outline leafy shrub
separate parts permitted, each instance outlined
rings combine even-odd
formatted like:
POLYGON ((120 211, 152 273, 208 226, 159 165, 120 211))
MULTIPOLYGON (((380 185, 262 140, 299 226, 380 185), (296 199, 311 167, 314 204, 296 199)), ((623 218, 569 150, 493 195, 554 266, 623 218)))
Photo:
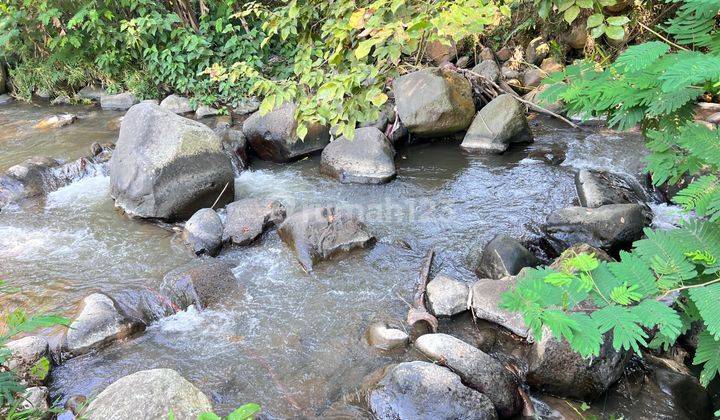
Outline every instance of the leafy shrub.
POLYGON ((675 41, 653 41, 628 48, 611 66, 603 70, 592 63, 580 63, 550 77, 544 97, 548 101, 563 100, 570 112, 588 115, 608 115, 610 125, 624 129, 640 124, 647 138, 650 151, 646 167, 656 185, 675 184, 684 179, 691 179, 690 184, 675 196, 674 201, 698 217, 671 231, 645 230, 646 238, 634 243, 632 252, 621 252, 619 262, 600 262, 591 255, 574 255, 559 272, 546 268, 532 270, 518 282, 516 289, 503 296, 503 305, 510 310, 519 311, 538 337, 546 326, 555 337, 567 340, 572 348, 584 356, 598 355, 603 333, 612 332, 614 348, 639 351, 644 348, 667 348, 695 322, 703 323, 693 364, 703 365, 700 381, 707 386, 720 370, 720 205, 720 131, 692 121, 697 97, 707 92, 716 93, 720 75, 720 37, 715 19, 720 9, 718 1, 684 0, 665 30, 675 41))

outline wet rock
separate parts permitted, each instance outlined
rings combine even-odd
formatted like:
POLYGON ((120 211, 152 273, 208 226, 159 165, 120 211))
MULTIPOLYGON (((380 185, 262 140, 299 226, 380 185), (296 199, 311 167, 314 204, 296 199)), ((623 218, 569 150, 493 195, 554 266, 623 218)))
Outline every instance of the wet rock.
POLYGON ((435 68, 428 68, 396 78, 393 82, 393 88, 395 96, 397 110, 402 121, 411 134, 421 137, 437 137, 451 134, 465 130, 471 124, 475 109, 470 82, 465 78, 449 69, 435 68))
POLYGON ((76 96, 81 99, 84 99, 98 102, 101 100, 102 96, 107 94, 105 89, 92 85, 88 85, 76 93, 76 96))
POLYGON ((457 55, 457 48, 454 42, 447 45, 437 40, 430 42, 426 45, 425 52, 426 57, 435 64, 438 65, 454 60, 457 55))
POLYGON ((3 366, 10 370, 13 370, 18 377, 27 382, 32 383, 46 378, 37 378, 32 375, 32 368, 43 358, 49 356, 49 346, 48 342, 44 337, 36 336, 28 336, 23 338, 7 342, 4 346, 11 353, 10 357, 6 360, 3 366))
POLYGON ((310 126, 304 139, 300 140, 296 133, 297 123, 295 119, 296 105, 287 103, 276 109, 262 116, 259 111, 252 114, 243 124, 243 132, 251 147, 261 159, 277 162, 286 162, 322 150, 330 141, 329 128, 317 124, 310 126))
POLYGON ((217 115, 219 112, 219 110, 209 106, 205 105, 200 105, 195 112, 196 116, 196 118, 204 118, 217 115))
POLYGON ((41 386, 39 387, 32 387, 28 388, 24 391, 22 396, 24 400, 19 405, 20 410, 36 410, 43 414, 47 412, 50 408, 49 395, 49 391, 47 387, 41 386))
POLYGON ((183 232, 182 237, 185 243, 190 246, 196 255, 206 254, 212 256, 216 256, 222 246, 223 224, 218 214, 212 208, 205 208, 197 211, 186 223, 183 232))
MULTIPOLYGON (((118 292, 114 292, 111 297, 115 303, 116 307, 128 318, 144 323, 146 325, 176 313, 176 309, 173 305, 170 299, 149 288, 140 288, 130 287, 118 292)), ((152 281, 148 279, 148 284, 152 281)))
POLYGON ((333 207, 323 207, 304 210, 290 215, 279 228, 278 232, 283 241, 292 249, 301 265, 306 271, 310 271, 316 262, 332 257, 335 253, 346 252, 358 248, 364 248, 374 243, 375 237, 367 232, 365 225, 354 216, 342 210, 337 210, 333 207))
POLYGON ((537 87, 541 84, 542 80, 545 76, 546 73, 542 70, 537 68, 530 68, 523 73, 523 86, 527 88, 533 88, 537 87))
POLYGON ((167 97, 160 102, 160 107, 176 114, 186 114, 194 111, 189 98, 181 96, 174 94, 167 97))
MULTIPOLYGON (((609 262, 614 260, 603 250, 584 243, 578 243, 563 251, 558 258, 557 258, 548 266, 552 269, 557 270, 565 270, 564 266, 566 261, 582 253, 594 255, 598 260, 609 262)), ((567 268, 571 271, 574 271, 574 269, 567 268)))
POLYGON ((69 105, 71 104, 71 100, 69 96, 65 95, 61 95, 51 100, 51 105, 69 105))
POLYGON ((395 328, 391 328, 386 324, 382 322, 374 322, 368 329, 366 333, 366 338, 369 345, 375 348, 387 351, 405 347, 409 341, 409 335, 404 331, 395 328))
POLYGON ((115 205, 122 208, 127 214, 133 217, 181 220, 189 217, 200 208, 211 207, 215 201, 221 206, 230 201, 234 195, 234 175, 232 166, 224 152, 220 138, 204 124, 178 116, 153 104, 143 103, 130 109, 123 120, 116 149, 110 162, 110 173, 111 195, 115 200, 115 205))
POLYGON ((342 136, 332 142, 323 150, 321 160, 321 172, 336 178, 344 183, 378 184, 387 182, 394 178, 396 174, 394 159, 395 151, 386 136, 378 129, 373 126, 355 129, 355 136, 351 141, 342 136))
POLYGON ((577 353, 573 351, 565 340, 560 341, 552 337, 546 329, 541 340, 535 342, 528 361, 529 368, 526 378, 527 383, 535 389, 562 397, 577 398, 583 400, 592 400, 597 398, 622 376, 627 357, 626 352, 617 352, 612 345, 612 338, 606 334, 605 341, 601 346, 599 356, 588 359, 584 359, 577 353))
POLYGON ((643 206, 636 204, 611 204, 592 209, 584 207, 571 207, 558 210, 548 216, 546 223, 543 228, 550 243, 559 252, 577 243, 585 243, 612 253, 628 246, 643 236, 643 228, 649 224, 646 210, 643 206))
POLYGON ((232 266, 223 261, 209 259, 195 261, 186 266, 175 269, 169 272, 164 276, 160 290, 163 295, 169 297, 175 306, 183 310, 193 304, 201 310, 215 306, 222 302, 226 302, 234 298, 238 298, 243 294, 243 289, 234 275, 232 270, 232 266))
POLYGON ((0 106, 3 105, 7 105, 12 103, 15 101, 13 97, 7 94, 0 94, 0 106))
POLYGON ((443 275, 439 275, 430 281, 427 285, 426 292, 426 296, 430 311, 437 316, 452 316, 468 310, 469 287, 466 283, 453 279, 443 275))
POLYGON ((167 417, 168 413, 172 413, 176 419, 194 419, 204 412, 211 412, 213 408, 210 399, 192 384, 175 371, 170 369, 153 369, 134 373, 118 380, 106 388, 90 402, 87 412, 87 419, 158 419, 167 417))
POLYGON ((525 51, 525 59, 529 64, 537 65, 541 63, 548 55, 550 50, 548 45, 541 37, 537 37, 530 42, 527 47, 525 51))
POLYGON ((75 122, 77 118, 77 116, 73 114, 61 114, 57 115, 54 115, 47 117, 36 123, 34 127, 40 129, 60 128, 71 124, 75 122))
POLYGON ((472 72, 479 74, 483 76, 489 80, 493 82, 498 82, 500 75, 500 68, 494 60, 485 60, 473 67, 472 72))
POLYGON ((498 361, 480 350, 454 337, 444 334, 427 334, 418 338, 414 344, 417 349, 430 359, 446 366, 461 378, 463 383, 487 396, 492 402, 500 417, 510 417, 519 413, 522 408, 522 401, 518 391, 519 383, 518 379, 498 361))
POLYGON ((79 313, 70 324, 65 334, 63 349, 72 355, 78 355, 104 346, 118 340, 129 336, 136 332, 144 329, 145 325, 135 320, 128 319, 118 308, 113 300, 105 294, 95 293, 86 297, 83 301, 82 307, 79 313))
POLYGON ((596 208, 608 204, 621 204, 642 203, 648 200, 648 197, 640 183, 632 177, 627 175, 614 173, 607 171, 586 169, 582 169, 575 175, 575 183, 579 200, 581 206, 585 207, 596 208))
POLYGON ((221 125, 214 130, 220 137, 222 141, 222 146, 231 163, 236 174, 238 174, 248 167, 249 163, 249 159, 247 151, 247 141, 242 131, 228 126, 223 126, 221 125))
MULTIPOLYGON (((653 395, 651 399, 651 404, 657 404, 657 401, 667 401, 671 406, 677 410, 681 410, 685 418, 704 419, 712 417, 712 405, 710 396, 707 390, 700 384, 699 380, 682 366, 674 369, 659 363, 653 363, 653 368, 650 376, 657 389, 659 395, 653 395)), ((653 392, 649 389, 642 391, 647 392, 653 392)))
POLYGON ((525 323, 522 314, 508 311, 500 307, 502 296, 505 292, 514 288, 517 280, 515 277, 507 277, 499 280, 489 279, 481 279, 474 283, 470 289, 471 308, 475 317, 484 320, 500 325, 518 336, 531 342, 534 340, 530 329, 525 323))
POLYGON ((279 201, 266 199, 257 199, 251 198, 233 202, 226 206, 227 215, 224 229, 222 233, 223 241, 230 241, 237 245, 249 245, 262 235, 263 232, 273 226, 278 226, 285 220, 286 214, 285 207, 279 201))
POLYGON ((501 153, 505 151, 514 143, 532 142, 533 140, 525 113, 525 108, 522 104, 509 94, 503 94, 494 99, 479 111, 475 117, 460 147, 468 151, 477 151, 493 153, 501 153))
POLYGON ((0 208, 12 203, 17 203, 23 200, 40 196, 50 189, 54 182, 53 174, 60 166, 60 162, 54 159, 47 157, 34 157, 21 164, 13 166, 2 176, 0 176, 0 208))
POLYGON ((375 416, 379 419, 432 419, 437 420, 448 419, 497 419, 497 413, 490 399, 483 394, 463 385, 459 377, 446 368, 426 362, 417 361, 402 363, 388 367, 384 376, 368 396, 368 405, 375 416))
POLYGON ((497 235, 484 247, 480 261, 475 270, 478 276, 499 279, 508 276, 517 275, 522 268, 536 266, 540 261, 521 244, 513 238, 503 234, 497 235))
POLYGON ((130 92, 124 92, 122 93, 113 95, 103 94, 100 99, 101 108, 107 110, 119 110, 124 111, 130 109, 131 107, 139 102, 138 98, 130 92))

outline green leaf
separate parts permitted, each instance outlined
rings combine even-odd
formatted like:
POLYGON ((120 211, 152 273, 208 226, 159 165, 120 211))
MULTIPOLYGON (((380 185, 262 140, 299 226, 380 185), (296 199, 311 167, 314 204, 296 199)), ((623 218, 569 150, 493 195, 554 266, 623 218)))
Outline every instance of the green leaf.
POLYGON ((296 130, 296 134, 297 136, 300 140, 304 140, 308 132, 308 128, 306 124, 302 123, 298 123, 296 130))
POLYGON ((593 39, 597 39, 603 35, 606 28, 606 25, 602 24, 591 30, 590 34, 593 39))
POLYGON ((576 256, 568 260, 567 259, 567 264, 572 267, 579 270, 588 272, 596 269, 599 265, 599 261, 594 254, 581 253, 576 256))
POLYGON ((198 416, 198 420, 222 420, 222 418, 216 414, 215 414, 211 412, 204 412, 206 413, 202 413, 198 416))
POLYGON ((577 6, 573 6, 564 11, 564 19, 566 22, 570 24, 576 19, 580 12, 580 8, 577 6))
POLYGON ((720 340, 715 339, 708 331, 702 331, 698 338, 698 346, 693 361, 694 365, 704 364, 703 369, 700 375, 700 380, 703 385, 707 387, 714 377, 715 378, 720 370, 720 340))
POLYGON ((615 17, 610 17, 607 19, 607 23, 612 26, 622 26, 626 24, 631 20, 625 16, 617 16, 615 17))
POLYGON ((355 49, 354 54, 357 59, 362 59, 368 56, 369 53, 373 46, 375 46, 379 40, 371 38, 372 39, 365 40, 359 43, 358 47, 355 49))
POLYGON ((599 330, 597 322, 587 315, 582 313, 577 312, 570 315, 571 319, 575 322, 576 326, 573 331, 572 338, 568 340, 573 350, 574 350, 584 357, 599 356, 601 346, 604 340, 602 335, 599 330))
POLYGON ((576 0, 576 5, 580 7, 581 8, 592 8, 593 6, 593 0, 576 0))
POLYGON ((604 333, 612 330, 613 336, 613 347, 618 351, 622 349, 629 350, 631 349, 639 353, 640 351, 640 346, 647 346, 646 340, 647 335, 639 324, 640 320, 637 316, 626 307, 615 305, 611 305, 594 312, 591 316, 598 324, 600 332, 604 333))
POLYGON ((50 369, 50 363, 47 357, 42 357, 32 366, 30 372, 33 377, 40 380, 44 380, 49 373, 50 369))
POLYGON ((683 324, 679 314, 673 309, 667 305, 654 299, 646 299, 630 309, 639 319, 641 324, 647 328, 651 329, 657 326, 659 330, 658 332, 668 340, 674 342, 680 334, 683 324))
POLYGON ((570 285, 575 278, 575 276, 571 274, 562 272, 551 272, 545 277, 544 281, 549 284, 556 286, 562 287, 570 285))
POLYGON ((590 16, 589 16, 587 20, 587 28, 593 28, 598 26, 602 24, 604 20, 604 16, 601 14, 594 14, 590 16))
POLYGON ((625 35, 625 32, 623 27, 613 26, 606 26, 604 32, 606 36, 612 39, 617 40, 623 40, 625 35))
POLYGON ((251 419, 255 415, 261 411, 260 405, 253 403, 249 403, 240 407, 232 412, 228 415, 227 420, 242 420, 251 419))
POLYGON ((696 306, 707 328, 708 333, 712 335, 716 339, 720 339, 720 284, 713 284, 708 286, 696 287, 688 290, 688 294, 696 306))
POLYGON ((634 302, 638 301, 642 298, 642 294, 637 293, 638 285, 636 284, 629 286, 626 284, 613 288, 610 294, 610 298, 615 302, 621 305, 629 305, 634 302))

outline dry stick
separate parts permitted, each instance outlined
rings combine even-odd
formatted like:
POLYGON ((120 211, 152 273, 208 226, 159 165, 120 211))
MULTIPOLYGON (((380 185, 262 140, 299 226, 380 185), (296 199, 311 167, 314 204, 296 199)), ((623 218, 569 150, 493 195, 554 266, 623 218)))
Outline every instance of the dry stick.
POLYGON ((437 332, 438 322, 436 317, 429 313, 425 305, 425 297, 426 289, 435 252, 432 247, 427 253, 423 261, 416 288, 413 305, 409 310, 406 321, 416 335, 420 335, 429 330, 433 332, 437 332), (424 328, 424 332, 415 326, 419 322, 425 323, 428 328, 424 328))
POLYGON ((475 77, 480 78, 485 82, 496 89, 511 95, 520 102, 525 104, 531 109, 537 112, 554 117, 564 122, 574 128, 580 130, 581 127, 564 117, 556 113, 549 110, 524 99, 521 97, 509 87, 503 87, 482 75, 471 70, 459 69, 461 73, 469 74, 475 77))
POLYGON ((637 21, 638 25, 640 26, 651 33, 656 36, 663 41, 676 48, 681 49, 679 50, 689 51, 689 49, 679 45, 673 42, 667 38, 652 29, 641 22, 637 21))
POLYGON ((229 184, 230 183, 226 183, 223 189, 216 199, 212 206, 211 205, 211 209, 215 209, 214 208, 217 204, 222 196, 225 192, 229 184))

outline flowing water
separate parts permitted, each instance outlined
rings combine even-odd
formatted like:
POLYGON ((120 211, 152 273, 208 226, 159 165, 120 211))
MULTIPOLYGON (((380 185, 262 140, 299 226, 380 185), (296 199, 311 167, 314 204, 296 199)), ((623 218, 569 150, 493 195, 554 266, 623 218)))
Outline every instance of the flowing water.
MULTIPOLYGON (((208 394, 222 413, 248 401, 260 403, 267 415, 279 417, 319 415, 333 402, 353 393, 366 374, 404 355, 380 355, 364 343, 365 328, 376 317, 403 320, 423 254, 432 246, 439 252, 434 271, 473 281, 469 260, 498 232, 526 239, 551 210, 572 204, 575 199, 574 172, 582 167, 604 167, 635 174, 639 173, 645 151, 638 133, 619 134, 601 129, 585 132, 573 131, 544 118, 532 122, 536 142, 501 156, 475 156, 461 152, 456 141, 439 141, 403 147, 397 153, 398 178, 383 186, 343 185, 321 175, 317 156, 283 166, 256 161, 236 178, 236 197, 272 197, 284 201, 289 213, 308 206, 331 205, 357 212, 380 241, 372 248, 319 264, 313 272, 306 275, 274 230, 267 233, 257 244, 244 248, 226 248, 219 257, 235 265, 234 273, 247 290, 241 300, 228 300, 219 307, 199 313, 192 309, 153 323, 144 333, 95 353, 72 359, 54 370, 51 385, 53 395, 61 398, 76 394, 94 395, 119 377, 141 370, 162 367, 174 368, 208 394), (548 163, 540 156, 566 154, 564 163, 548 163)), ((113 209, 108 178, 100 175, 79 180, 54 192, 36 207, 0 211, 0 276, 19 290, 3 298, 2 307, 23 305, 32 310, 72 315, 81 299, 95 290, 112 294, 134 287, 157 288, 164 273, 194 259, 169 231, 152 224, 125 218, 113 209)), ((34 121, 63 109, 14 105, 0 108, 0 172, 37 153, 70 160, 86 153, 91 143, 114 141, 117 135, 107 124, 122 114, 87 108, 70 108, 82 117, 70 127, 43 132, 32 128, 34 121)))

